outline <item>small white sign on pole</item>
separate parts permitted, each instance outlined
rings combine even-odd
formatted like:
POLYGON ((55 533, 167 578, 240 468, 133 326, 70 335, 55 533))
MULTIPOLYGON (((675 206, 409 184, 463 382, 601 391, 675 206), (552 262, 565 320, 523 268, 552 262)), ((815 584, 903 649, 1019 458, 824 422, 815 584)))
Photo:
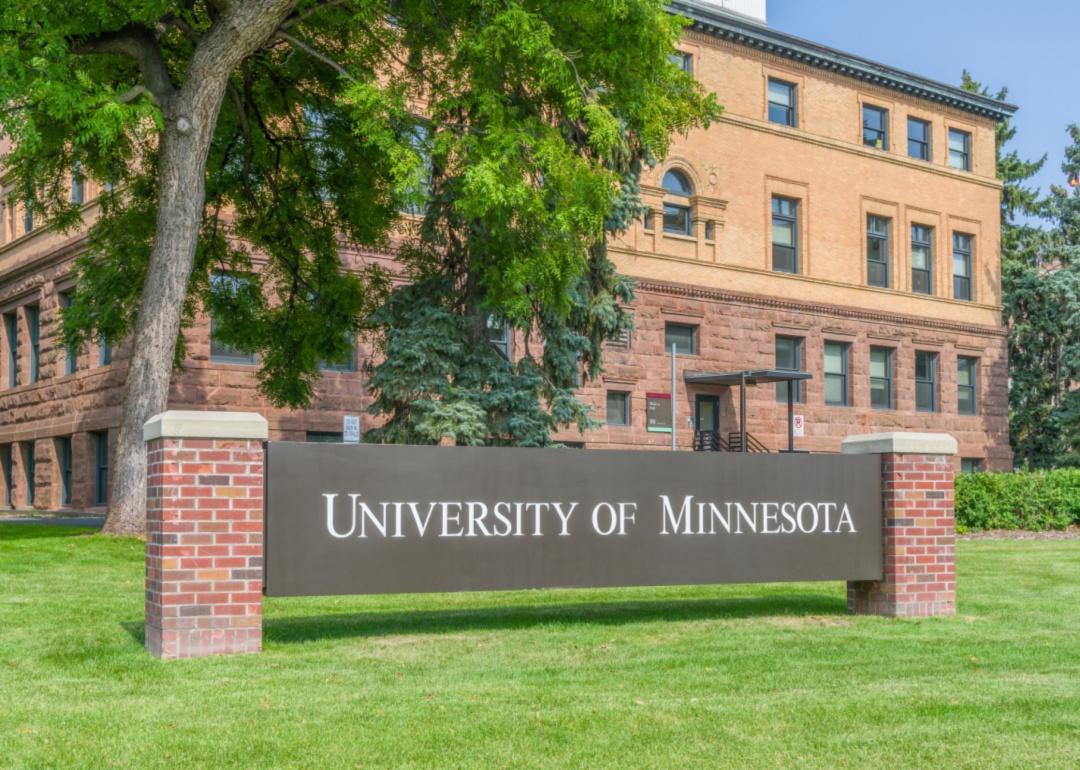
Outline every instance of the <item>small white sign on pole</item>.
POLYGON ((793 433, 794 437, 804 437, 805 433, 805 419, 803 415, 793 415, 793 433))
POLYGON ((360 444, 360 419, 359 415, 343 415, 343 443, 360 444))

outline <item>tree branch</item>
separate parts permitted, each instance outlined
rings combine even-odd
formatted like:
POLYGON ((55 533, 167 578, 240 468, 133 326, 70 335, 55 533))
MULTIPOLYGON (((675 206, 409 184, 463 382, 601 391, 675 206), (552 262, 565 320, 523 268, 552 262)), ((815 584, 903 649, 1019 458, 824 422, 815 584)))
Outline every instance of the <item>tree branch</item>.
POLYGON ((356 78, 343 66, 326 55, 317 50, 295 37, 285 32, 279 30, 275 35, 276 38, 280 39, 301 50, 322 62, 331 68, 344 78, 353 83, 358 82, 356 78))
POLYGON ((349 1, 347 0, 325 0, 327 1, 318 3, 302 12, 295 13, 286 19, 279 27, 279 31, 285 31, 302 22, 311 16, 325 9, 341 5, 349 1))
POLYGON ((114 53, 124 55, 135 61, 142 73, 147 88, 160 105, 171 99, 176 90, 168 71, 157 40, 148 28, 134 25, 130 25, 120 30, 105 33, 72 46, 72 51, 77 54, 102 53, 114 53))

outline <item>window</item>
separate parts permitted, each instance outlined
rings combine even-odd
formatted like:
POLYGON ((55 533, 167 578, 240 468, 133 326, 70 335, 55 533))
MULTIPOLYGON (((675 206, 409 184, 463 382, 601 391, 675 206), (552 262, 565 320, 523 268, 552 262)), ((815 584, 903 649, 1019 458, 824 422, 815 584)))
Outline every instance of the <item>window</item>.
POLYGON ((796 111, 796 85, 771 78, 768 81, 768 120, 773 123, 795 127, 797 118, 796 111))
POLYGON ((688 74, 693 74, 693 58, 691 54, 678 51, 671 53, 668 57, 670 62, 683 71, 688 74))
POLYGON ((676 202, 665 201, 663 205, 663 228, 665 232, 674 233, 684 235, 690 235, 692 231, 690 197, 693 193, 693 188, 689 180, 682 172, 675 170, 669 170, 664 176, 662 184, 667 196, 677 198, 676 202))
POLYGON ((849 345, 846 343, 826 341, 824 350, 825 394, 825 404, 836 406, 849 406, 848 371, 849 345))
MULTIPOLYGON (((210 358, 212 362, 235 364, 254 365, 257 361, 254 353, 245 352, 239 348, 221 341, 218 337, 219 321, 211 311, 211 335, 210 358)), ((241 278, 223 273, 216 273, 212 279, 212 291, 217 294, 226 295, 231 298, 235 298, 246 282, 241 278)))
POLYGON ((927 161, 931 161, 931 124, 927 121, 915 118, 908 117, 908 153, 909 157, 927 161))
POLYGON ((34 222, 32 204, 29 200, 24 204, 23 217, 23 227, 24 233, 29 233, 33 230, 34 222))
POLYGON ((104 506, 108 501, 108 431, 91 432, 95 456, 95 504, 104 506))
MULTIPOLYGON (((65 353, 64 374, 67 375, 75 373, 77 369, 78 355, 78 348, 72 345, 65 346, 65 353)), ((67 293, 61 293, 59 296, 59 305, 61 309, 61 313, 60 317, 61 323, 57 323, 57 334, 62 336, 62 314, 64 309, 70 307, 71 303, 71 295, 67 293)))
POLYGON ((61 491, 60 500, 61 506, 70 506, 72 498, 72 442, 71 437, 62 437, 57 439, 57 451, 59 466, 61 491))
POLYGON ((675 348, 678 355, 696 355, 698 351, 698 327, 686 324, 668 323, 665 326, 665 351, 669 353, 675 348))
POLYGON ((15 313, 4 314, 4 324, 6 336, 7 350, 8 387, 16 387, 18 383, 18 330, 17 317, 15 313))
POLYGON ((879 216, 869 215, 867 221, 867 285, 885 288, 889 286, 890 225, 890 220, 879 216))
POLYGON ((957 412, 962 415, 975 415, 977 411, 977 378, 978 358, 972 357, 960 356, 957 360, 958 367, 957 372, 957 412))
POLYGON ((4 484, 5 488, 4 497, 5 505, 9 508, 13 508, 14 475, 14 457, 12 444, 7 444, 0 447, 0 460, 3 464, 4 484))
POLYGON ((929 227, 913 224, 911 230, 912 292, 929 295, 933 293, 932 284, 932 238, 933 230, 929 227))
POLYGON ((24 468, 26 487, 26 507, 32 507, 34 503, 36 490, 36 471, 35 442, 31 441, 22 444, 24 468))
MULTIPOLYGON (((804 338, 784 336, 777 336, 775 342, 775 354, 776 368, 781 370, 802 371, 804 359, 804 338)), ((789 387, 794 387, 793 396, 793 402, 802 403, 804 399, 803 381, 776 382, 776 397, 778 402, 787 403, 789 387)))
POLYGON ((309 443, 343 443, 343 433, 339 432, 325 431, 307 431, 305 441, 309 443))
POLYGON ((26 309, 26 317, 30 344, 29 355, 29 374, 28 381, 33 384, 39 380, 40 341, 40 314, 38 305, 28 305, 26 309))
POLYGON ((704 234, 707 241, 715 240, 715 222, 711 220, 705 223, 705 230, 704 234))
POLYGON ((883 150, 888 150, 888 111, 877 107, 864 105, 862 110, 863 136, 863 145, 883 150))
POLYGON ((929 351, 916 351, 915 360, 916 411, 933 412, 937 410, 937 354, 929 351))
POLYGON ((71 191, 70 195, 72 204, 81 205, 85 202, 85 180, 82 175, 79 163, 77 161, 73 163, 71 174, 71 191))
POLYGON ((502 317, 493 315, 489 315, 487 321, 488 339, 495 348, 500 351, 503 356, 509 359, 510 355, 510 327, 502 317))
POLYGON ((981 458, 961 458, 961 473, 976 473, 982 471, 983 461, 981 458))
POLYGON ((650 231, 654 229, 655 225, 654 220, 654 215, 653 211, 649 210, 643 216, 643 225, 645 229, 650 231))
POLYGON ((629 406, 630 402, 630 393, 621 391, 608 391, 606 397, 606 424, 616 426, 626 426, 630 424, 629 406))
POLYGON ((426 203, 430 198, 433 173, 433 164, 430 146, 431 130, 426 123, 417 123, 408 133, 408 140, 411 148, 416 152, 420 159, 420 163, 416 171, 416 175, 405 191, 406 199, 405 212, 419 215, 424 213, 426 203))
POLYGON ((891 348, 871 347, 870 354, 870 399, 872 407, 878 409, 893 409, 893 359, 894 353, 891 348))
MULTIPOLYGON (((105 366, 112 363, 112 347, 106 340, 104 336, 99 336, 99 349, 98 362, 100 366, 105 366)), ((212 342, 212 359, 214 348, 212 342)))
POLYGON ((950 128, 948 132, 948 163, 951 168, 967 171, 971 169, 971 133, 950 128))
POLYGON ((971 282, 972 268, 972 236, 960 233, 953 233, 953 295, 955 299, 966 300, 972 300, 972 286, 971 282))
POLYGON ((329 371, 347 373, 356 371, 355 338, 352 332, 348 332, 347 337, 350 348, 349 354, 347 360, 332 363, 323 361, 319 364, 322 371, 329 371))
POLYGON ((798 201, 773 195, 772 202, 772 263, 774 271, 792 273, 798 273, 798 201))

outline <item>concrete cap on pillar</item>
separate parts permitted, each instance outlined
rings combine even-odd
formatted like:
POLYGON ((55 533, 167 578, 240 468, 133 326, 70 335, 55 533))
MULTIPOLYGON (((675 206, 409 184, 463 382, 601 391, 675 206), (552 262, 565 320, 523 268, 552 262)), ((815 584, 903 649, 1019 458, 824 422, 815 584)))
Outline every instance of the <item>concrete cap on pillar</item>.
POLYGON ((956 439, 950 435, 937 433, 899 432, 880 433, 850 436, 842 441, 841 450, 843 454, 913 454, 936 455, 957 455, 958 445, 956 439))
POLYGON ((257 413, 239 412, 171 410, 154 416, 144 424, 144 441, 165 438, 241 439, 266 440, 268 436, 268 424, 265 418, 257 413))

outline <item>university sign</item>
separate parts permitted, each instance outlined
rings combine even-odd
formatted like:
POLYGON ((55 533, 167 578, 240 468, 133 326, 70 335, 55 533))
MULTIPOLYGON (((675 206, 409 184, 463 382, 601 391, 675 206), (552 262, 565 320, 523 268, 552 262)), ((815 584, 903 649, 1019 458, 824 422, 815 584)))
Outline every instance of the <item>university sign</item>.
POLYGON ((881 580, 883 573, 880 457, 872 455, 772 455, 552 449, 460 448, 272 443, 266 447, 265 594, 275 596, 690 584, 803 580, 881 580))

